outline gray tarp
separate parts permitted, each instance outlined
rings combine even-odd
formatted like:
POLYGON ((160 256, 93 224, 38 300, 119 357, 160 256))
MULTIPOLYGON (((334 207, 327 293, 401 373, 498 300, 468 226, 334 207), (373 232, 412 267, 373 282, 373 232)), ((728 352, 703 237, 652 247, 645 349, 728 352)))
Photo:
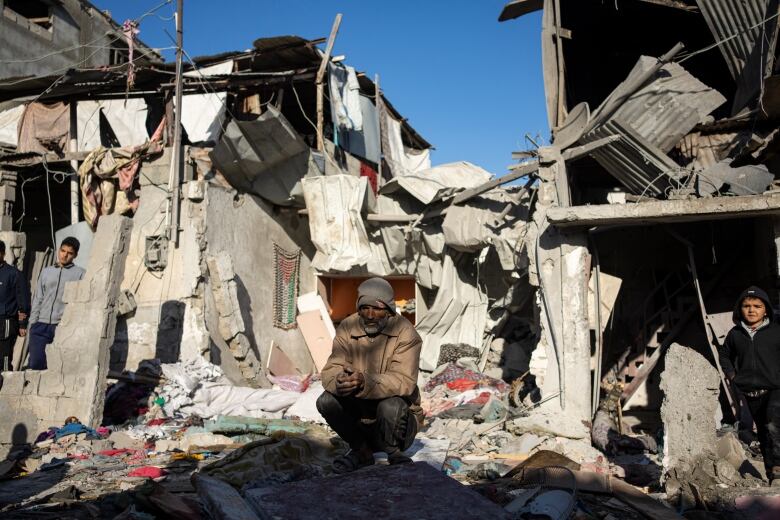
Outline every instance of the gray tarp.
POLYGON ((465 161, 458 161, 437 166, 414 174, 405 175, 396 177, 387 183, 380 189, 380 193, 385 194, 392 193, 400 189, 404 190, 426 205, 459 191, 475 187, 483 184, 491 179, 491 174, 478 166, 465 161))
MULTIPOLYGON (((486 294, 481 291, 478 282, 467 275, 468 265, 456 266, 454 256, 456 252, 447 252, 444 257, 441 281, 434 303, 423 318, 415 326, 423 339, 423 344, 420 362, 420 369, 431 371, 436 368, 441 346, 448 343, 464 343, 482 349, 484 334, 487 322, 488 299, 486 294)), ((462 261, 479 261, 472 255, 466 255, 462 261)))
MULTIPOLYGON (((313 163, 310 157, 310 149, 282 114, 276 108, 269 104, 265 112, 254 121, 231 121, 217 146, 209 154, 215 166, 237 190, 255 194, 275 204, 282 205, 290 205, 294 202, 292 194, 297 183, 308 174, 313 163)), ((315 165, 311 170, 317 170, 315 165)))

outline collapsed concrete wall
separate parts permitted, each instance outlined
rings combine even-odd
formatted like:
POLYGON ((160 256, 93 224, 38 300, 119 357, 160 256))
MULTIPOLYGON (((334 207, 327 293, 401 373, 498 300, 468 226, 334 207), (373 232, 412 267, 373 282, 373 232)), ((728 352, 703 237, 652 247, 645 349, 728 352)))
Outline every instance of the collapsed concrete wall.
POLYGON ((53 343, 47 347, 48 369, 42 371, 4 372, 0 396, 0 445, 20 444, 32 441, 37 432, 44 431, 52 424, 63 424, 68 417, 75 416, 84 424, 95 427, 101 424, 105 391, 105 383, 109 368, 109 353, 116 327, 116 302, 125 267, 125 258, 128 252, 132 221, 125 217, 111 215, 101 219, 95 238, 95 242, 84 278, 78 282, 67 284, 63 298, 67 305, 53 343))
MULTIPOLYGON (((168 196, 168 179, 170 164, 170 150, 166 149, 165 154, 157 160, 142 166, 140 203, 133 219, 136 224, 131 236, 122 289, 133 293, 137 307, 134 312, 119 319, 116 340, 112 348, 111 364, 113 370, 135 370, 141 361, 153 359, 169 362, 192 359, 209 349, 209 342, 204 320, 202 290, 205 264, 202 260, 204 217, 202 199, 185 197, 181 202, 179 247, 174 249, 173 244, 158 250, 154 244, 167 244, 165 237, 167 233, 166 211, 168 196), (157 267, 149 268, 146 264, 156 262, 157 267)), ((186 184, 183 191, 187 195, 193 191, 186 184)))

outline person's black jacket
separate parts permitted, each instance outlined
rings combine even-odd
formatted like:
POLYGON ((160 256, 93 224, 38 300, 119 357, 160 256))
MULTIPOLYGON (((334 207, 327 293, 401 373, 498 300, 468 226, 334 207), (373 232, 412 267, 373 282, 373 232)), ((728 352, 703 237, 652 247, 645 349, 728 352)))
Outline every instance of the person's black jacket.
POLYGON ((762 389, 780 389, 780 325, 774 320, 774 312, 768 296, 764 291, 756 287, 751 287, 740 295, 734 310, 733 320, 736 325, 729 332, 719 352, 720 363, 725 374, 743 391, 752 391, 762 389), (762 299, 767 307, 768 324, 758 329, 752 338, 741 322, 741 303, 748 296, 762 299))
MULTIPOLYGON (((29 315, 30 309, 30 295, 28 285, 21 272, 13 266, 3 262, 0 266, 0 318, 16 318, 19 311, 29 315)), ((26 327, 27 320, 19 323, 22 328, 26 327)))

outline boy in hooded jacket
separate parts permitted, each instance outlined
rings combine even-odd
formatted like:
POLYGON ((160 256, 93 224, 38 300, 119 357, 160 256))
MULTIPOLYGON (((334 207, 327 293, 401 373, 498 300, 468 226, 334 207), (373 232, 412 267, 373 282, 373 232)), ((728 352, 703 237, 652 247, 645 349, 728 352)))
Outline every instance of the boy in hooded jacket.
POLYGON ((774 320, 774 311, 767 293, 758 287, 751 286, 740 295, 736 303, 732 318, 735 325, 729 332, 719 352, 720 363, 727 379, 738 388, 745 397, 756 427, 769 478, 773 483, 780 484, 780 325, 774 320))

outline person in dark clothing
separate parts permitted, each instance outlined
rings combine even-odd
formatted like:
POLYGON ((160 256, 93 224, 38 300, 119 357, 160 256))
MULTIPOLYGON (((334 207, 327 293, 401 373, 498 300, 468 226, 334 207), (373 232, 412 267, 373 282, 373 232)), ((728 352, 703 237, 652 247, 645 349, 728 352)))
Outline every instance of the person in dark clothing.
POLYGON ((726 378, 744 394, 755 423, 769 478, 776 483, 780 483, 780 325, 774 320, 774 311, 767 293, 758 287, 751 286, 740 295, 735 306, 732 319, 736 325, 729 332, 719 352, 720 362, 726 378))
POLYGON ((12 370, 13 349, 17 336, 25 336, 27 331, 27 321, 30 310, 30 299, 28 285, 21 272, 13 266, 5 262, 6 247, 4 242, 0 241, 0 370, 5 371, 12 370))

